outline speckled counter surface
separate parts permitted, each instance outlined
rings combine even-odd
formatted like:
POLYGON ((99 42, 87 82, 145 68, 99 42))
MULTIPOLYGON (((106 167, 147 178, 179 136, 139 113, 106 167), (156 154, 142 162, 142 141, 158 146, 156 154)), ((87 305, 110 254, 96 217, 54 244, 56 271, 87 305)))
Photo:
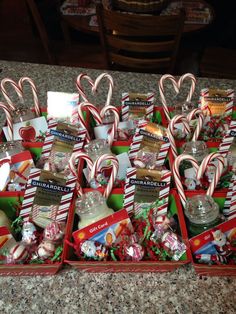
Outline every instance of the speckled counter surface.
MULTIPOLYGON (((67 268, 55 276, 43 277, 0 277, 0 314, 7 313, 90 313, 177 313, 182 314, 197 313, 236 313, 236 280, 232 278, 211 277, 200 279, 194 272, 193 268, 189 265, 170 273, 127 273, 123 274, 101 273, 95 274, 77 271, 67 268)), ((22 76, 29 76, 33 78, 39 89, 39 96, 42 105, 46 104, 46 91, 51 90, 69 92, 76 92, 75 81, 78 74, 84 71, 94 79, 101 71, 51 66, 0 61, 0 78, 9 77, 17 80, 22 76)), ((115 84, 113 103, 119 103, 122 91, 156 92, 159 98, 157 85, 160 75, 125 73, 112 72, 115 84)), ((198 79, 195 100, 200 89, 209 85, 224 88, 236 88, 236 81, 205 79, 198 79)), ((104 102, 107 87, 106 83, 102 83, 101 89, 96 97, 99 102, 104 102)), ((168 87, 167 92, 169 97, 174 96, 168 87)), ((85 84, 87 90, 89 85, 85 84)))

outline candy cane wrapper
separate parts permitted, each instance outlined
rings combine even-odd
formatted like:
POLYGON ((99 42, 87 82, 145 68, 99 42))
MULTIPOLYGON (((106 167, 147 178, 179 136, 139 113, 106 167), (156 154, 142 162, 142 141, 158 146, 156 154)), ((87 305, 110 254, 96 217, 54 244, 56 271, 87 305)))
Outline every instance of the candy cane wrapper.
MULTIPOLYGON (((59 123, 55 120, 50 120, 48 125, 48 129, 46 135, 46 137, 44 141, 42 152, 42 156, 43 158, 47 159, 50 155, 55 138, 56 137, 55 132, 59 123)), ((82 150, 83 147, 85 142, 86 132, 87 132, 86 129, 82 128, 78 128, 78 132, 76 136, 78 141, 75 144, 71 153, 71 154, 82 150)))
MULTIPOLYGON (((233 110, 234 96, 234 90, 232 89, 227 89, 226 92, 226 97, 229 97, 230 99, 227 103, 225 113, 230 114, 232 114, 233 110)), ((200 94, 199 103, 199 107, 203 109, 202 107, 204 102, 204 97, 208 97, 209 95, 209 88, 205 88, 201 90, 200 94)))
MULTIPOLYGON (((39 204, 34 204, 35 198, 37 194, 37 191, 39 188, 42 189, 42 184, 47 183, 47 182, 41 180, 42 172, 52 175, 49 171, 42 170, 37 168, 32 168, 27 182, 26 189, 24 193, 24 199, 23 197, 22 207, 19 216, 21 216, 24 221, 29 221, 32 217, 32 215, 37 215, 40 208, 39 204)), ((74 190, 75 189, 76 181, 77 180, 75 176, 69 175, 65 180, 65 185, 60 187, 64 189, 59 203, 60 204, 50 204, 48 207, 53 208, 51 215, 54 220, 61 222, 66 222, 67 216, 72 203, 74 190)), ((55 187, 59 186, 53 183, 53 184, 54 188, 55 187)), ((45 186, 45 192, 47 189, 45 186)), ((53 193, 58 193, 54 191, 53 193)), ((43 206, 47 207, 47 205, 43 206)))
MULTIPOLYGON (((138 129, 137 127, 132 142, 130 146, 129 155, 131 162, 133 162, 136 157, 139 150, 140 150, 142 141, 144 136, 142 133, 145 132, 145 128, 148 122, 144 120, 140 120, 138 129)), ((170 146, 170 142, 168 137, 166 137, 162 139, 161 138, 157 138, 157 140, 163 141, 163 144, 162 144, 159 152, 157 158, 156 166, 159 167, 163 166, 169 150, 170 146)))
POLYGON ((223 138, 221 143, 220 143, 218 151, 226 158, 229 152, 231 146, 233 142, 235 137, 236 137, 236 121, 232 120, 229 126, 229 128, 226 134, 223 138))
MULTIPOLYGON (((132 167, 127 169, 126 180, 124 191, 124 207, 127 211, 129 213, 133 213, 138 214, 142 209, 142 204, 136 203, 135 200, 135 191, 136 187, 135 183, 135 179, 137 179, 137 169, 132 167)), ((169 170, 162 170, 161 173, 160 185, 159 198, 160 204, 158 208, 158 211, 160 215, 165 215, 167 212, 169 196, 170 191, 171 173, 169 170)), ((147 182, 149 181, 147 180, 142 180, 147 182)))
POLYGON ((148 120, 150 120, 153 118, 154 108, 154 93, 141 94, 142 96, 144 95, 146 96, 145 99, 139 100, 137 101, 132 99, 132 94, 128 93, 122 93, 122 106, 121 111, 122 121, 126 121, 130 119, 130 107, 133 106, 143 108, 145 108, 145 117, 142 117, 148 120))

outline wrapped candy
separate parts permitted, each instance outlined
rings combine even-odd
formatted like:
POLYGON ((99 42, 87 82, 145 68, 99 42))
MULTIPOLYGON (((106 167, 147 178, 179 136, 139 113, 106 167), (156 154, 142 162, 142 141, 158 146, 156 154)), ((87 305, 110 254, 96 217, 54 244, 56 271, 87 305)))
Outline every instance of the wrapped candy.
POLYGON ((172 259, 178 261, 181 257, 186 251, 186 249, 187 249, 185 244, 179 240, 177 234, 173 233, 174 232, 166 231, 168 232, 164 233, 161 239, 162 244, 164 249, 167 251, 170 256, 172 256, 172 259))
POLYGON ((54 254, 56 249, 55 245, 51 241, 45 240, 43 240, 40 244, 37 249, 37 254, 40 259, 45 260, 51 257, 53 257, 54 254))
POLYGON ((37 240, 37 233, 36 228, 33 223, 29 222, 24 222, 22 228, 22 238, 21 242, 26 246, 31 246, 35 244, 36 244, 37 240))
POLYGON ((44 238, 46 241, 50 241, 54 243, 57 243, 62 241, 64 234, 64 229, 62 224, 56 221, 52 221, 54 222, 49 223, 44 230, 44 238))
POLYGON ((143 259, 144 255, 145 252, 143 247, 139 244, 138 243, 134 243, 129 246, 125 247, 125 254, 127 255, 127 259, 129 259, 129 258, 133 261, 139 261, 143 259))
POLYGON ((29 256, 27 248, 22 244, 18 243, 17 243, 13 246, 12 246, 9 252, 9 256, 7 258, 7 263, 24 263, 28 257, 29 256))

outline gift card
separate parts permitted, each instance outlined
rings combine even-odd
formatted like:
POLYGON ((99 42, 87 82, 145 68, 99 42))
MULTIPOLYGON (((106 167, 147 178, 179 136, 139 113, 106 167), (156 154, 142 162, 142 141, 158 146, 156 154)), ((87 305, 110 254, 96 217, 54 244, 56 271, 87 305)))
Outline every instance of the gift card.
POLYGON ((21 140, 29 142, 34 142, 38 136, 40 136, 47 131, 48 126, 45 117, 38 117, 33 119, 22 122, 20 122, 13 124, 13 139, 9 136, 8 127, 3 127, 3 131, 7 141, 15 140, 21 140))
POLYGON ((231 246, 236 248, 236 217, 232 219, 222 223, 198 235, 193 237, 189 240, 191 248, 193 254, 208 254, 213 255, 218 254, 223 255, 227 253, 231 246))
POLYGON ((113 214, 106 217, 86 227, 73 232, 72 236, 76 244, 78 244, 84 240, 89 240, 96 241, 103 244, 110 246, 113 242, 119 242, 119 238, 123 231, 127 230, 127 227, 131 232, 133 229, 130 219, 126 210, 123 209, 118 211, 113 214))

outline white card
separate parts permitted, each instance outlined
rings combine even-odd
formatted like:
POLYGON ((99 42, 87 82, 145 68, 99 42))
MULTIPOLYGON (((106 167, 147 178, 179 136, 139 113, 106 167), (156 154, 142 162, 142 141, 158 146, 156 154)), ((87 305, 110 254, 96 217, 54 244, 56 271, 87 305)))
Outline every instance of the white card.
MULTIPOLYGON (((94 134, 96 139, 104 139, 106 140, 108 136, 108 132, 109 130, 112 126, 112 124, 107 124, 109 125, 105 125, 94 127, 94 134)), ((126 130, 130 129, 134 129, 134 124, 132 120, 128 120, 130 121, 126 121, 120 122, 118 128, 122 130, 126 129, 126 130)))
MULTIPOLYGON (((13 140, 35 141, 35 138, 41 135, 40 131, 44 133, 46 132, 48 127, 47 122, 45 117, 38 117, 33 119, 22 122, 16 123, 13 126, 13 140)), ((3 127, 3 131, 7 141, 11 141, 12 140, 9 135, 8 131, 8 127, 3 127)))
POLYGON ((70 93, 58 92, 48 91, 47 94, 47 105, 48 119, 52 118, 58 120, 67 120, 69 121, 72 116, 73 111, 78 104, 79 100, 79 94, 74 93, 70 93))

